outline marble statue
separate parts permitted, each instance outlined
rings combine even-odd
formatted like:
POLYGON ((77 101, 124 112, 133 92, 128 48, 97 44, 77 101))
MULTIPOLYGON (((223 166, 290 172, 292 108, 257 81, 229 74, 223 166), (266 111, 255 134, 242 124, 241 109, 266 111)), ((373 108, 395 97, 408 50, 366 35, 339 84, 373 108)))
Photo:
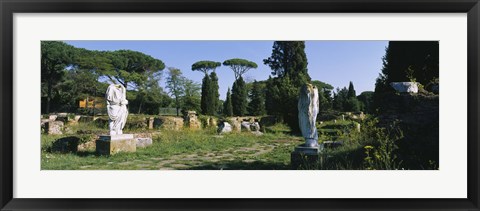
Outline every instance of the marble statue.
POLYGON ((126 100, 126 90, 124 86, 120 84, 111 84, 107 89, 106 94, 107 108, 109 119, 109 125, 110 135, 121 135, 127 119, 128 114, 128 110, 126 106, 128 104, 128 100, 126 100))
POLYGON ((303 136, 306 140, 305 147, 318 147, 318 134, 316 126, 316 119, 319 112, 319 102, 318 89, 311 84, 306 84, 301 88, 300 93, 298 104, 298 110, 299 126, 301 130, 303 136))

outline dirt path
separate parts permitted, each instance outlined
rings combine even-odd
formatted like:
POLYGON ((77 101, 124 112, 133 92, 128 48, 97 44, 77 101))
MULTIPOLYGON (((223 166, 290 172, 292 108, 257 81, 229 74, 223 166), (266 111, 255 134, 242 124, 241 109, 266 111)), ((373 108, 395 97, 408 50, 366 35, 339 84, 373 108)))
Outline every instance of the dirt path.
MULTIPOLYGON (((292 146, 292 140, 276 140, 269 143, 256 143, 250 146, 235 148, 230 148, 219 151, 199 152, 188 154, 180 154, 167 157, 152 157, 148 159, 138 160, 131 160, 124 162, 116 163, 110 162, 111 165, 130 166, 134 169, 153 170, 177 170, 200 169, 243 169, 251 163, 258 162, 268 162, 265 158, 260 156, 273 151, 276 147, 287 147, 292 146)), ((90 169, 90 165, 79 167, 82 169, 90 169)))

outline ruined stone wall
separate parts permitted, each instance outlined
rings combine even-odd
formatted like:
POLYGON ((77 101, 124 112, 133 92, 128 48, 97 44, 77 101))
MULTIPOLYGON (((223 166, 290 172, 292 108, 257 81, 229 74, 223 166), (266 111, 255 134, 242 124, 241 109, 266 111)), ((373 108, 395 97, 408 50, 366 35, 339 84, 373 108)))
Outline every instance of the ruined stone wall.
POLYGON ((400 159, 410 166, 416 166, 420 169, 430 167, 434 165, 438 166, 439 154, 439 95, 429 94, 396 94, 392 93, 384 96, 384 106, 379 116, 379 126, 385 127, 396 121, 403 132, 404 138, 398 142, 400 159))

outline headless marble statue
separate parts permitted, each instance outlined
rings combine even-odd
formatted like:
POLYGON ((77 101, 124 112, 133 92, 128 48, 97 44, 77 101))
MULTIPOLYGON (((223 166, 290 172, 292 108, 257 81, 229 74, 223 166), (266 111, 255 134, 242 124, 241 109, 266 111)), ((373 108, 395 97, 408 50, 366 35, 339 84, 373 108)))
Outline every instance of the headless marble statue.
POLYGON ((106 94, 107 108, 109 119, 109 125, 110 135, 121 135, 127 119, 128 114, 128 110, 126 106, 129 103, 126 99, 126 90, 124 86, 120 84, 111 84, 107 89, 106 94))
POLYGON ((318 134, 316 126, 316 119, 319 112, 319 102, 318 89, 314 86, 310 84, 306 84, 301 88, 300 93, 298 104, 298 110, 299 126, 301 130, 303 136, 306 140, 305 147, 318 147, 318 134))

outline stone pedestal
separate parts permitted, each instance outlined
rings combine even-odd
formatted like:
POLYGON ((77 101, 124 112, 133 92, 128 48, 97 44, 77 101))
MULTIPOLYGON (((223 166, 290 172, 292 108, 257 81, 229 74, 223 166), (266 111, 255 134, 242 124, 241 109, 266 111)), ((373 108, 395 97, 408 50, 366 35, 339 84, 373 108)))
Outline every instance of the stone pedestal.
POLYGON ((320 158, 321 147, 319 146, 315 147, 311 147, 303 145, 298 145, 300 146, 295 147, 295 149, 291 154, 291 164, 293 169, 316 169, 317 166, 320 165, 320 158))
POLYGON ((134 138, 133 134, 123 134, 119 135, 103 135, 99 137, 99 138, 96 142, 96 150, 97 154, 102 155, 111 155, 115 154, 119 152, 135 152, 136 150, 136 141, 134 138))

